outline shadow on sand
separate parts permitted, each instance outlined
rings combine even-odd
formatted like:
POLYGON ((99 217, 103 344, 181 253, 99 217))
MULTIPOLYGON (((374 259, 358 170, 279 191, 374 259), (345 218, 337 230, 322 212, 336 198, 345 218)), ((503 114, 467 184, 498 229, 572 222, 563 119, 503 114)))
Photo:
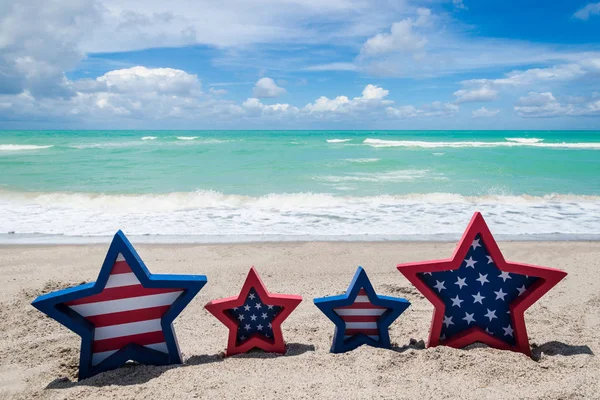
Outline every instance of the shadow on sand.
MULTIPOLYGON (((74 381, 66 377, 56 379, 47 385, 45 389, 65 389, 80 386, 90 386, 99 387, 111 385, 127 386, 145 383, 161 375, 167 371, 176 368, 182 368, 207 364, 225 361, 224 353, 219 353, 210 355, 195 355, 190 357, 182 364, 177 364, 165 366, 159 366, 143 365, 135 363, 128 363, 117 369, 101 373, 90 378, 79 381, 74 381)), ((269 353, 256 349, 244 354, 235 355, 231 358, 256 358, 265 359, 283 357, 297 356, 311 351, 315 351, 315 346, 299 343, 288 343, 286 347, 286 354, 282 355, 273 353, 269 353)))

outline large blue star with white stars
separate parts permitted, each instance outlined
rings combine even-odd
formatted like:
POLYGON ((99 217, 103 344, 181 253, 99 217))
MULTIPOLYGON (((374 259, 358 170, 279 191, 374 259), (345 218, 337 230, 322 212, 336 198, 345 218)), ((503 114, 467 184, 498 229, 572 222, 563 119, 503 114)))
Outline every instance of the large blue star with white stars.
POLYGON ((410 303, 407 299, 377 295, 363 267, 358 267, 355 275, 345 294, 341 295, 314 299, 314 304, 336 325, 331 352, 336 353, 350 351, 364 344, 376 347, 390 348, 389 326, 409 307, 410 303))
POLYGON ((454 336, 473 327, 479 327, 491 335, 511 346, 515 345, 514 328, 511 318, 509 306, 512 302, 529 288, 539 278, 513 273, 505 272, 498 269, 482 241, 481 235, 476 235, 465 258, 458 269, 435 272, 420 273, 416 275, 428 286, 432 287, 445 304, 445 311, 440 338, 441 342, 450 339, 454 336))

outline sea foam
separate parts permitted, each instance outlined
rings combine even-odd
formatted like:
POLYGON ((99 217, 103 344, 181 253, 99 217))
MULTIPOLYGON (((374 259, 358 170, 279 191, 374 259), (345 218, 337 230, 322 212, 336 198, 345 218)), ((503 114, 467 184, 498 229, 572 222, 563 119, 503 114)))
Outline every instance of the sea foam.
POLYGON ((51 148, 55 146, 51 145, 28 145, 8 144, 0 144, 0 151, 18 151, 37 150, 51 148))
POLYGON ((437 148, 454 148, 477 147, 481 148, 490 147, 513 147, 526 146, 548 148, 590 149, 596 150, 600 150, 600 142, 591 142, 571 143, 567 142, 557 143, 544 143, 522 138, 513 138, 512 141, 500 142, 468 141, 432 141, 388 140, 368 138, 363 141, 363 144, 376 148, 395 147, 437 148))
POLYGON ((326 141, 329 143, 342 143, 351 141, 353 139, 327 139, 326 141))
POLYGON ((0 233, 14 231, 15 235, 0 236, 0 242, 10 238, 46 235, 49 242, 66 241, 77 236, 83 241, 92 241, 94 237, 109 237, 122 228, 128 235, 143 236, 140 240, 160 241, 160 237, 174 237, 173 241, 199 241, 197 242, 300 239, 309 240, 377 240, 392 239, 419 240, 435 238, 453 240, 459 237, 474 211, 482 211, 495 234, 515 239, 526 238, 566 238, 600 234, 600 197, 586 196, 555 195, 538 197, 528 196, 486 196, 472 197, 446 193, 416 194, 397 196, 388 195, 359 197, 309 193, 282 193, 256 197, 231 195, 210 191, 160 194, 134 195, 113 195, 82 193, 42 193, 0 192, 0 233))

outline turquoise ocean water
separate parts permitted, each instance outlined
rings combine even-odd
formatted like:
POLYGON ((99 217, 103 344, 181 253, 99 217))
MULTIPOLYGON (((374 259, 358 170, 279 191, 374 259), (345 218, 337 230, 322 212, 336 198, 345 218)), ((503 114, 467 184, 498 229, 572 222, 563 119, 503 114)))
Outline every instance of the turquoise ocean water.
POLYGON ((0 131, 0 241, 21 242, 102 241, 121 227, 127 234, 151 241, 224 241, 313 239, 358 240, 456 238, 461 234, 474 210, 481 210, 495 232, 506 238, 560 239, 600 237, 600 131, 123 131, 0 131))

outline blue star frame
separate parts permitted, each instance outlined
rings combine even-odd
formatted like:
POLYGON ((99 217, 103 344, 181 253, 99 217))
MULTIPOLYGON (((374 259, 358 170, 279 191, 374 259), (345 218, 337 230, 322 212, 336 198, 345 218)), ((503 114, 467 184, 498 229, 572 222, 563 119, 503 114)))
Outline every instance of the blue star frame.
POLYGON ((82 380, 102 372, 118 368, 130 360, 149 365, 165 365, 183 363, 172 322, 208 281, 204 275, 177 275, 151 274, 123 232, 119 230, 114 237, 96 281, 40 296, 31 303, 34 307, 81 336, 81 348, 78 380, 82 380))
POLYGON ((331 352, 336 353, 351 351, 364 344, 382 348, 390 348, 389 326, 411 305, 407 299, 377 295, 363 267, 358 267, 354 277, 345 294, 314 299, 314 304, 336 325, 331 352))

